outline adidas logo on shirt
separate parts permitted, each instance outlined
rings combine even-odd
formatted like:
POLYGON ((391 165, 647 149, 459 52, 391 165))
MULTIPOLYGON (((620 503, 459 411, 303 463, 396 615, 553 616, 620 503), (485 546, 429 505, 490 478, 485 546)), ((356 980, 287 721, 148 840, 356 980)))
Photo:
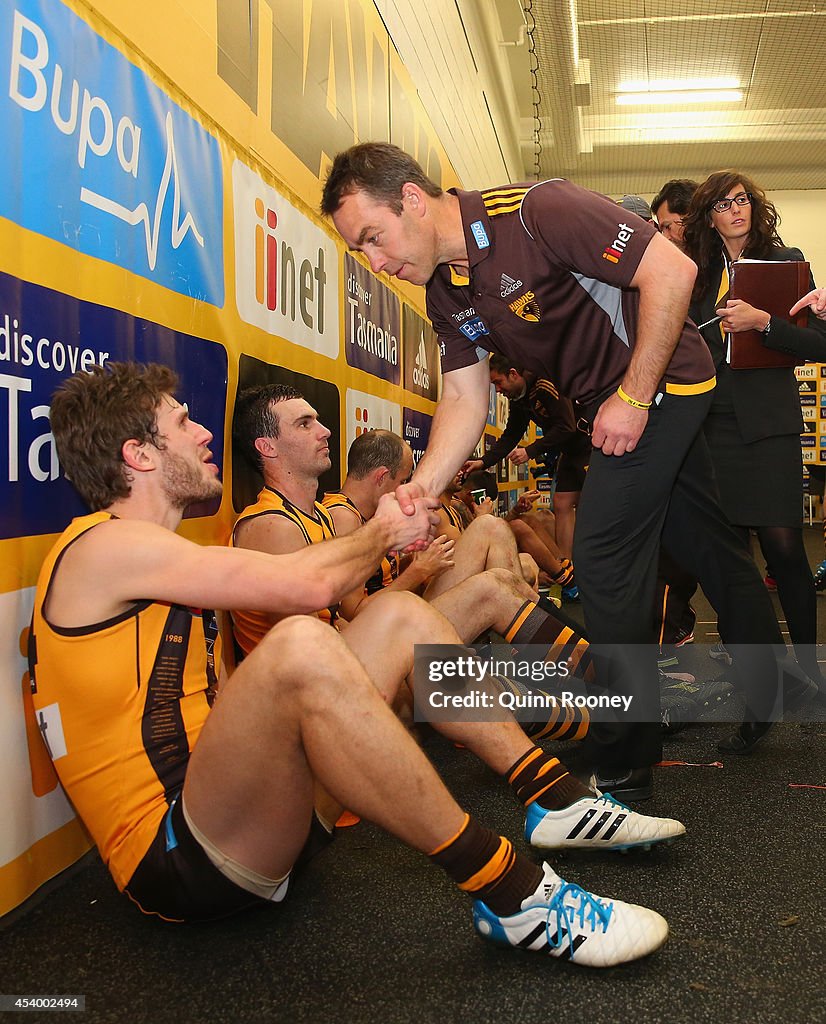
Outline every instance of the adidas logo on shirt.
POLYGON ((500 280, 501 290, 500 294, 502 298, 505 298, 523 285, 522 280, 515 280, 507 274, 503 273, 500 280))

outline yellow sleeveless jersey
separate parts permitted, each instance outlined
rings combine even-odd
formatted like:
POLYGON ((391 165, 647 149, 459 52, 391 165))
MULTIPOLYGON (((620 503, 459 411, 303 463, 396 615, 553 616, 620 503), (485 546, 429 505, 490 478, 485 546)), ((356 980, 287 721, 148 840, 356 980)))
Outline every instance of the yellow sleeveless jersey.
POLYGON ((459 512, 450 504, 440 503, 440 507, 445 513, 449 521, 460 533, 464 531, 465 525, 459 512))
POLYGON ((33 702, 39 726, 61 782, 120 890, 124 889, 147 850, 170 803, 183 784, 189 757, 215 696, 215 615, 175 605, 142 601, 112 619, 82 627, 62 628, 50 624, 42 610, 63 553, 78 537, 114 516, 100 512, 74 519, 47 556, 38 578, 29 647, 33 702))
MULTIPOLYGON (((398 577, 400 570, 399 559, 397 553, 389 553, 383 557, 377 571, 366 581, 365 590, 369 596, 387 586, 398 577)), ((347 508, 358 517, 360 525, 364 525, 366 520, 354 502, 344 492, 327 492, 321 501, 326 509, 347 508)))
MULTIPOLYGON (((307 514, 274 489, 265 486, 259 494, 256 502, 244 509, 237 519, 229 542, 230 546, 234 545, 235 531, 240 523, 262 515, 278 515, 294 523, 299 529, 307 546, 336 536, 331 514, 317 501, 314 506, 314 515, 307 514)), ((245 655, 249 654, 264 637, 271 627, 268 617, 263 613, 248 611, 232 611, 235 638, 245 655)), ((320 610, 314 613, 323 621, 335 626, 338 615, 338 605, 320 610)))

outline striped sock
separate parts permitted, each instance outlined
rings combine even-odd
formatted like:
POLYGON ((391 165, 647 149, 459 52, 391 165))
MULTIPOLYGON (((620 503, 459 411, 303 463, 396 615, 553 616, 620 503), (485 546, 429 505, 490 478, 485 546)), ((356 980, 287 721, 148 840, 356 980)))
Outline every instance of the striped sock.
POLYGON ((556 810, 566 807, 585 796, 593 795, 589 789, 568 771, 567 767, 558 759, 535 746, 521 757, 508 771, 507 779, 517 798, 526 807, 535 802, 540 806, 548 810, 556 810))
POLYGON ((526 601, 520 608, 505 631, 504 638, 508 643, 539 645, 547 646, 546 661, 567 662, 570 674, 587 682, 594 682, 595 674, 588 642, 575 630, 541 608, 534 601, 526 601))
POLYGON ((562 587, 567 587, 572 585, 574 580, 574 568, 572 562, 565 558, 560 559, 560 569, 554 574, 549 574, 550 579, 556 584, 562 587))
MULTIPOLYGON (((518 717, 519 722, 526 734, 535 740, 580 741, 587 736, 590 725, 590 714, 588 709, 562 705, 548 700, 545 706, 545 713, 542 718, 531 722, 518 717)), ((490 676, 500 685, 503 691, 507 690, 518 697, 527 697, 533 694, 541 694, 547 697, 551 696, 550 691, 503 675, 490 676)))
POLYGON ((497 916, 509 916, 519 911, 523 901, 537 889, 543 877, 542 869, 528 858, 516 852, 511 842, 482 826, 467 814, 464 823, 458 833, 429 854, 431 860, 445 871, 461 890, 485 902, 497 916))

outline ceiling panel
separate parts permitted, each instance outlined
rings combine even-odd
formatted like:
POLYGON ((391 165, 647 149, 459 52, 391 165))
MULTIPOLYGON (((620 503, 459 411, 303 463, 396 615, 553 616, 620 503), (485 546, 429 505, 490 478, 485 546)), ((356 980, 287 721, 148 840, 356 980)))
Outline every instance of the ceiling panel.
POLYGON ((725 6, 704 0, 533 0, 531 7, 541 122, 539 177, 563 174, 600 190, 653 192, 671 175, 705 176, 721 166, 740 165, 766 187, 777 189, 826 188, 826 0, 727 0, 725 6), (745 96, 737 103, 621 106, 616 103, 617 86, 627 80, 699 77, 736 76, 745 96))

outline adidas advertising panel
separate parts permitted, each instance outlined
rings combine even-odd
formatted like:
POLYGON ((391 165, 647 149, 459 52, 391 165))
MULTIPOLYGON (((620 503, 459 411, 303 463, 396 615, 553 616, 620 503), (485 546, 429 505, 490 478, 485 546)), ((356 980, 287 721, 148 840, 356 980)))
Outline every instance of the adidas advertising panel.
POLYGON ((421 317, 409 306, 405 303, 403 315, 404 357, 404 388, 433 401, 438 401, 440 367, 437 336, 428 322, 421 317))

